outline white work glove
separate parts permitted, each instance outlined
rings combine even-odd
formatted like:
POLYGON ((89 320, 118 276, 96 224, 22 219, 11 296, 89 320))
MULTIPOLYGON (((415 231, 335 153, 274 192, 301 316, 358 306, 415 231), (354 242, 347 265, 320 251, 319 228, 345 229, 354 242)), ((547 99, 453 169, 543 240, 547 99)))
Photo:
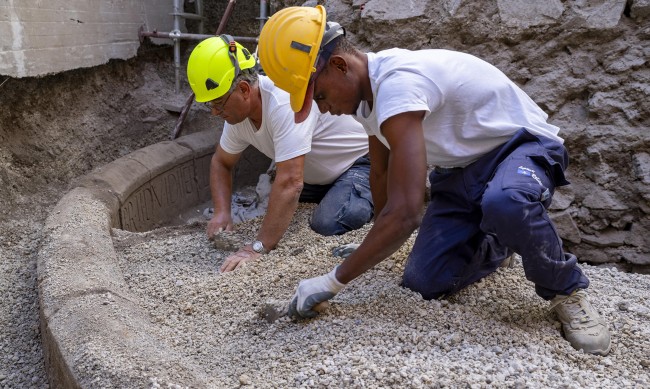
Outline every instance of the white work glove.
POLYGON ((330 272, 321 276, 300 281, 297 289, 289 305, 288 311, 288 315, 293 318, 310 318, 314 317, 319 313, 312 309, 320 303, 328 300, 335 296, 345 285, 337 280, 335 275, 338 265, 330 272))
POLYGON ((338 257, 346 258, 354 252, 360 245, 361 244, 353 243, 348 243, 350 244, 345 244, 337 247, 332 250, 332 252, 333 256, 338 257))

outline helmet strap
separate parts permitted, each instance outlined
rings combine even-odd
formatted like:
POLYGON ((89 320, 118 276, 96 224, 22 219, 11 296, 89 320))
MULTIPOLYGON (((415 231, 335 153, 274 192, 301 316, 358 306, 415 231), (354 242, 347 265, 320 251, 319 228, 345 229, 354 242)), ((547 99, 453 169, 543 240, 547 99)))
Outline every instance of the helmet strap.
POLYGON ((231 61, 235 69, 235 72, 233 80, 239 76, 241 70, 240 69, 239 63, 237 59, 237 48, 236 43, 231 35, 223 34, 219 37, 227 44, 228 48, 228 54, 231 61))

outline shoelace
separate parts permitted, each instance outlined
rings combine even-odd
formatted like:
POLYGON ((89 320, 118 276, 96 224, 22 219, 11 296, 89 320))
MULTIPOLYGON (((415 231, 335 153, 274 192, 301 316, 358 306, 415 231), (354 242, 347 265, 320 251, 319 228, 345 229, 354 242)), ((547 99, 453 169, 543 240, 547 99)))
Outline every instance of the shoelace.
POLYGON ((594 320, 589 316, 588 311, 582 303, 584 300, 584 296, 581 296, 575 293, 562 302, 561 304, 565 305, 568 309, 577 314, 573 314, 570 316, 574 317, 574 321, 576 321, 582 324, 584 324, 594 320))

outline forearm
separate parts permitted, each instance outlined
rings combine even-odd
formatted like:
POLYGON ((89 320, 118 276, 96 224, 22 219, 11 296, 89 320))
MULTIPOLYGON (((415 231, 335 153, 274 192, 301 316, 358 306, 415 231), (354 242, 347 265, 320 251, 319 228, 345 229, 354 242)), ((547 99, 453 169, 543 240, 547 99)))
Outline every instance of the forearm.
POLYGON ((267 250, 274 249, 286 231, 290 223, 297 208, 300 194, 302 189, 302 184, 286 182, 276 179, 277 180, 273 183, 269 199, 268 207, 260 229, 258 233, 257 239, 262 242, 267 250))
POLYGON ((362 243, 337 269, 336 277, 341 282, 346 284, 394 253, 411 235, 420 224, 424 202, 424 193, 426 174, 426 154, 421 123, 424 114, 420 112, 410 112, 391 117, 382 124, 382 132, 391 146, 390 151, 374 137, 369 138, 371 161, 371 182, 376 213, 376 217, 373 226, 362 243))
POLYGON ((214 207, 214 214, 217 215, 221 214, 230 215, 231 211, 232 183, 232 170, 225 166, 218 164, 213 160, 210 171, 210 188, 211 196, 214 207))
POLYGON ((371 163, 369 179, 370 186, 373 200, 375 220, 378 218, 385 206, 387 201, 387 186, 388 182, 387 177, 387 172, 389 160, 389 151, 374 135, 369 138, 369 151, 371 163))
POLYGON ((419 225, 419 218, 404 218, 399 216, 399 210, 391 212, 384 210, 376 219, 373 226, 368 233, 362 244, 348 257, 339 265, 336 274, 337 279, 342 283, 346 284, 373 267, 397 251, 411 235, 419 225))
POLYGON ((386 188, 387 182, 385 174, 376 173, 371 170, 370 179, 369 177, 370 186, 373 202, 374 211, 375 221, 381 213, 386 203, 386 188))

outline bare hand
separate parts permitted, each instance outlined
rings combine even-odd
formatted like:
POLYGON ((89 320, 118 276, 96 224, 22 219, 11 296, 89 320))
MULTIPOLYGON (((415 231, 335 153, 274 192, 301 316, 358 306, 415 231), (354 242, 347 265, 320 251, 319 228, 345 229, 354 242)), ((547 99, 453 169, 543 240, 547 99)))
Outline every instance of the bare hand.
POLYGON ((208 239, 213 239, 214 235, 223 231, 233 231, 233 225, 231 217, 220 217, 219 215, 215 215, 207 224, 207 235, 208 239))
POLYGON ((240 266, 244 265, 246 262, 253 261, 259 258, 262 254, 257 253, 253 251, 251 246, 247 245, 234 254, 226 258, 224 262, 220 268, 220 272, 228 272, 233 270, 240 266))

